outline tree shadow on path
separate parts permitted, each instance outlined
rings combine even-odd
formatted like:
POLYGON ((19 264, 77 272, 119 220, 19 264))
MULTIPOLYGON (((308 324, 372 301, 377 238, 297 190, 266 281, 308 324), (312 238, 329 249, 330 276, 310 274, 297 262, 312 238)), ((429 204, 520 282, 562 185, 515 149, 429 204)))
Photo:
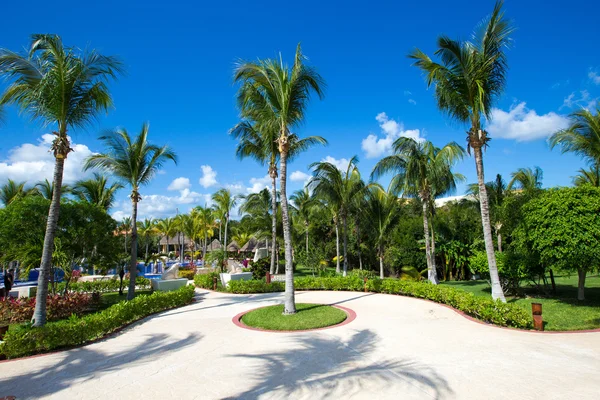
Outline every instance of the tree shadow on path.
MULTIPOLYGON (((184 338, 175 340, 168 334, 150 334, 143 342, 114 353, 106 354, 100 351, 95 350, 90 346, 86 346, 56 354, 47 356, 54 359, 50 362, 41 358, 37 363, 35 358, 26 360, 30 362, 30 369, 25 373, 8 377, 0 377, 0 396, 13 395, 19 398, 36 398, 57 393, 68 388, 72 385, 95 379, 105 374, 122 370, 132 366, 154 361, 162 354, 178 350, 195 343, 203 337, 198 334, 191 334, 184 338)), ((1 366, 4 371, 10 371, 11 361, 1 366)))
MULTIPOLYGON (((376 334, 369 330, 357 331, 347 342, 335 337, 296 337, 292 339, 296 345, 294 349, 262 354, 238 354, 230 357, 254 359, 258 362, 251 375, 256 385, 227 399, 256 399, 260 397, 273 398, 337 398, 341 395, 346 399, 363 391, 367 391, 375 398, 379 395, 375 390, 389 388, 393 385, 396 390, 410 392, 417 398, 429 398, 442 399, 453 393, 445 379, 430 367, 407 359, 391 359, 375 360, 371 358, 378 339, 376 334)), ((397 391, 396 395, 401 399, 403 394, 397 391)))

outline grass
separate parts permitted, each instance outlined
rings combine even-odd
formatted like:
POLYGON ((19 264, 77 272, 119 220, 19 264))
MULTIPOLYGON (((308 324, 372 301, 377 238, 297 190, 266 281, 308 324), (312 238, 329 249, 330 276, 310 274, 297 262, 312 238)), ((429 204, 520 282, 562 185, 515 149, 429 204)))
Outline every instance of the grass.
MULTIPOLYGON (((319 273, 313 269, 307 268, 301 265, 297 265, 294 273, 294 277, 312 277, 314 272, 314 276, 319 276, 319 273)), ((327 267, 326 266, 325 271, 328 275, 333 275, 337 272, 335 267, 327 267)), ((281 272, 281 267, 280 270, 281 272)))
MULTIPOLYGON (((105 309, 115 304, 127 299, 127 292, 125 292, 121 295, 117 292, 109 292, 107 293, 102 293, 100 301, 99 310, 105 309)), ((152 293, 152 290, 136 290, 134 298, 140 295, 148 295, 152 293)))
POLYGON ((247 325, 252 327, 269 330, 288 331, 303 330, 321 328, 338 324, 342 322, 347 318, 347 314, 343 311, 337 308, 327 305, 299 303, 296 305, 297 313, 292 315, 283 315, 283 305, 270 306, 251 311, 242 317, 242 322, 247 325))
MULTIPOLYGON (((523 295, 518 297, 507 297, 507 301, 519 305, 531 313, 531 303, 542 303, 545 331, 580 330, 600 328, 600 275, 588 275, 586 279, 585 295, 586 301, 577 301, 577 276, 575 275, 555 277, 556 287, 556 294, 546 295, 532 285, 523 285, 523 295)), ((491 290, 487 281, 449 281, 442 284, 465 290, 479 296, 491 296, 491 290)))

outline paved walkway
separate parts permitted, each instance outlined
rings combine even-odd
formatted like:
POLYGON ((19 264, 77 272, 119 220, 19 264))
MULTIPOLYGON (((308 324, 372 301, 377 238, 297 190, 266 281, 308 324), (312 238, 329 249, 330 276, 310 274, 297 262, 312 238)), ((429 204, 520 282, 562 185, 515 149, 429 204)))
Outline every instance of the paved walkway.
POLYGON ((337 303, 357 311, 357 319, 346 326, 326 330, 300 333, 264 333, 238 328, 231 321, 233 316, 247 309, 281 302, 282 294, 232 295, 198 291, 198 302, 186 307, 166 312, 134 325, 119 335, 78 349, 0 364, 0 396, 15 395, 19 399, 259 399, 531 399, 599 399, 600 390, 600 333, 562 334, 538 334, 500 329, 472 322, 449 309, 426 301, 388 295, 341 292, 297 292, 297 302, 337 303))

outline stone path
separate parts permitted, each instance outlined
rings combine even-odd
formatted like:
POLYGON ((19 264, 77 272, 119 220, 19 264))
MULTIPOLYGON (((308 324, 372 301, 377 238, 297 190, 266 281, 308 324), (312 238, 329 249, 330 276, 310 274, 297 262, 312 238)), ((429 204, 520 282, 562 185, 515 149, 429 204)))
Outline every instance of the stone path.
POLYGON ((117 336, 80 348, 49 355, 0 363, 0 397, 12 395, 19 399, 287 399, 599 399, 600 390, 600 333, 560 334, 540 334, 501 329, 473 322, 442 306, 421 300, 388 295, 342 292, 297 292, 296 302, 336 303, 357 311, 357 319, 346 326, 326 330, 300 333, 265 333, 238 328, 231 321, 233 316, 247 309, 281 302, 282 294, 232 295, 198 291, 198 302, 186 307, 163 313, 136 324, 117 336))

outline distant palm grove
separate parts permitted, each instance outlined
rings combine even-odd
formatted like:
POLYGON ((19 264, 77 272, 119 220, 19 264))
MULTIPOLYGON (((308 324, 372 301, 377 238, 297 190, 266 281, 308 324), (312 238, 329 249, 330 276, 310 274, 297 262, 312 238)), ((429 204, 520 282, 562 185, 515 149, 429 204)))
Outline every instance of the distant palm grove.
POLYGON ((40 268, 33 324, 38 327, 46 323, 46 300, 54 269, 64 269, 66 277, 74 265, 88 265, 101 272, 120 267, 129 273, 128 299, 134 298, 138 262, 156 262, 160 256, 225 268, 227 258, 241 258, 239 250, 252 241, 265 250, 270 274, 285 274, 285 314, 295 314, 294 273, 299 267, 317 276, 354 274, 426 281, 436 285, 442 281, 484 279, 490 282, 492 298, 504 302, 506 295, 515 295, 523 283, 549 287, 548 275, 562 270, 579 274, 579 299, 583 301, 586 274, 600 266, 600 110, 581 109, 571 114, 569 128, 550 133, 550 148, 579 155, 589 164, 573 178, 573 188, 542 188, 543 172, 539 167, 525 165, 508 176, 497 175, 491 165, 484 175, 484 149, 493 144, 486 129, 494 105, 504 91, 513 26, 505 17, 501 1, 468 41, 439 36, 433 55, 415 48, 407 57, 415 67, 414 79, 425 78, 424 87, 432 88, 440 112, 465 128, 465 135, 440 143, 401 137, 394 141, 391 153, 379 160, 372 171, 361 170, 358 158, 349 153, 347 166, 321 161, 309 165, 312 176, 303 189, 290 193, 287 188, 288 164, 315 146, 326 146, 328 138, 297 133, 309 117, 309 104, 326 96, 326 80, 307 60, 299 43, 288 65, 280 58, 237 61, 233 72, 239 121, 228 133, 236 145, 236 156, 259 163, 271 179, 270 188, 243 196, 222 187, 212 195, 211 204, 198 204, 187 212, 157 220, 138 218, 138 203, 144 201, 143 190, 166 163, 178 163, 177 155, 162 137, 153 139, 148 124, 100 133, 101 152, 86 159, 85 168, 94 174, 70 186, 62 185, 64 162, 72 151, 68 131, 93 125, 99 115, 113 108, 110 87, 126 71, 119 58, 65 46, 58 35, 32 35, 30 51, 23 54, 0 48, 0 73, 9 83, 0 98, 0 109, 11 106, 52 130, 55 165, 53 182, 6 182, 0 189, 0 258, 4 265, 18 260, 22 271, 40 268), (131 205, 131 216, 116 222, 109 214, 119 191, 126 192, 131 205), (453 170, 458 162, 473 155, 478 182, 465 182, 465 177, 453 170), (464 183, 468 193, 456 201, 442 201, 464 183))

